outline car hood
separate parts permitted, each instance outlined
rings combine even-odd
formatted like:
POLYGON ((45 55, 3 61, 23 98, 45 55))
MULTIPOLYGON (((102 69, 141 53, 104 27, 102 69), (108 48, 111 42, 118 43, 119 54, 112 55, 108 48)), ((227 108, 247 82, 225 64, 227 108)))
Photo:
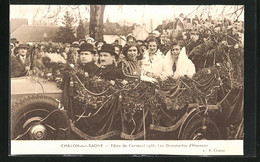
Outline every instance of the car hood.
POLYGON ((58 88, 56 83, 49 81, 46 79, 40 77, 34 76, 24 76, 26 77, 12 78, 11 79, 11 95, 20 94, 29 94, 53 93, 62 93, 62 90, 58 88))

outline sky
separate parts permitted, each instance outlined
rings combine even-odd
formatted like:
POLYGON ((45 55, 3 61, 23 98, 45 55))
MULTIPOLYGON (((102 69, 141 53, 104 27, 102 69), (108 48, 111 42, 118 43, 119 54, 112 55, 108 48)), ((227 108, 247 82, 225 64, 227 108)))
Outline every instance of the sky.
MULTIPOLYGON (((199 6, 195 5, 151 5, 106 5, 104 15, 104 22, 108 17, 110 22, 117 22, 120 24, 130 25, 134 23, 142 25, 145 24, 149 27, 156 28, 162 21, 167 19, 172 20, 177 17, 182 13, 186 15, 190 14, 193 10, 193 13, 188 17, 192 17, 196 14, 200 15, 201 12, 208 13, 213 17, 219 18, 219 15, 221 15, 224 7, 225 8, 224 13, 225 17, 229 17, 228 14, 233 11, 234 6, 228 6, 218 5, 210 6, 210 8, 206 10, 202 10, 206 7, 201 5, 198 10, 194 11, 197 7, 199 6)), ((32 23, 32 19, 38 10, 38 19, 44 15, 47 11, 48 5, 10 5, 10 18, 27 18, 29 25, 32 23)), ((71 6, 65 5, 67 6, 61 5, 62 10, 58 15, 59 18, 62 18, 66 10, 70 11, 76 16, 80 10, 81 17, 85 18, 89 18, 89 13, 86 9, 85 5, 81 5, 77 11, 70 9, 77 6, 71 6)), ((57 11, 58 5, 51 5, 51 12, 47 14, 55 13, 57 11)), ((243 13, 240 17, 240 21, 244 19, 243 13)), ((238 6, 239 8, 243 6, 238 6)))

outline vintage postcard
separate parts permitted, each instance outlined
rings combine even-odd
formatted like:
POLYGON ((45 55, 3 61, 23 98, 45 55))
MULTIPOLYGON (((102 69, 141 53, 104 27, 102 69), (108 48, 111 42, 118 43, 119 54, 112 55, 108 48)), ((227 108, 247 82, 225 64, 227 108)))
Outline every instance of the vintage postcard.
POLYGON ((67 154, 76 155, 117 154, 132 155, 142 154, 153 155, 244 155, 244 145, 244 5, 238 5, 61 5, 10 5, 10 80, 11 84, 10 123, 11 155, 32 155, 49 154, 62 155, 67 154))

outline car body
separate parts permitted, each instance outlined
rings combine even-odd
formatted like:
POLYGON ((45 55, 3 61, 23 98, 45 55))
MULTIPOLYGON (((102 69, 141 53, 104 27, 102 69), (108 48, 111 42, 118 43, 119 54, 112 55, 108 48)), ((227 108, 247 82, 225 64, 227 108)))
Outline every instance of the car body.
MULTIPOLYGON (((71 116, 70 112, 64 110, 64 108, 61 103, 62 99, 62 90, 58 87, 56 83, 48 79, 37 76, 25 76, 23 77, 15 78, 11 78, 11 102, 12 110, 11 114, 12 118, 11 121, 12 127, 18 123, 20 123, 16 121, 17 117, 19 119, 27 115, 27 112, 30 112, 39 109, 38 107, 45 104, 48 108, 53 105, 53 108, 49 110, 47 116, 53 112, 57 110, 62 113, 61 114, 59 119, 55 117, 52 119, 52 123, 58 122, 60 123, 55 125, 63 125, 63 130, 68 129, 76 134, 79 138, 71 137, 71 133, 66 133, 64 139, 86 139, 83 133, 76 133, 80 132, 80 128, 76 128, 71 122, 70 116, 71 116), (30 106, 30 100, 34 100, 34 107, 28 108, 26 107, 30 106), (55 104, 47 106, 48 102, 52 102, 55 104), (47 97, 47 101, 43 99, 47 97), (38 97, 42 100, 37 99, 38 97), (66 123, 66 126, 63 124, 66 123), (18 106, 18 108, 14 108, 18 106)), ((208 139, 200 136, 201 134, 203 123, 205 124, 205 120, 210 121, 211 126, 219 132, 219 136, 215 139, 219 139, 221 134, 221 139, 226 139, 226 126, 222 117, 221 111, 217 105, 208 105, 206 106, 195 103, 191 103, 182 111, 178 111, 179 115, 175 122, 172 126, 167 128, 156 125, 151 124, 147 132, 147 139, 149 139, 148 137, 155 137, 154 133, 155 134, 174 134, 174 139, 191 139, 195 140, 200 139, 208 139), (200 131, 188 136, 182 135, 193 127, 200 127, 200 131)), ((37 137, 37 134, 44 134, 47 132, 47 128, 41 124, 38 123, 45 119, 46 117, 36 114, 37 117, 31 116, 27 119, 19 126, 24 128, 34 130, 34 132, 30 131, 30 139, 44 139, 48 137, 44 136, 37 137), (29 125, 28 123, 32 123, 30 128, 29 125)), ((13 132, 12 131, 16 131, 17 127, 12 129, 11 134, 12 136, 13 132)), ((45 108, 41 108, 43 113, 45 108)), ((26 130, 21 130, 22 133, 26 130)), ((13 137, 12 137, 12 139, 18 139, 13 137)), ((51 126, 50 128, 54 130, 51 126)))

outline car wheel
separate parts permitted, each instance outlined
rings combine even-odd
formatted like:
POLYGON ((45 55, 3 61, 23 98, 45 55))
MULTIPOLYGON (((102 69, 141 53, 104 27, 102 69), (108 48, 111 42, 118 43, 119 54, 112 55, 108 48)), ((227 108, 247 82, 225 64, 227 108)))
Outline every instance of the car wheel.
POLYGON ((69 120, 67 115, 65 111, 60 108, 61 107, 61 103, 52 98, 47 96, 39 95, 34 95, 36 96, 31 96, 24 99, 17 103, 12 107, 11 114, 11 139, 14 140, 59 140, 66 139, 70 135, 69 120))
POLYGON ((220 130, 215 122, 213 121, 209 118, 204 118, 203 116, 199 115, 198 115, 191 120, 184 130, 181 137, 179 137, 183 140, 218 140, 222 139, 220 130), (205 122, 205 124, 202 123, 205 122))

